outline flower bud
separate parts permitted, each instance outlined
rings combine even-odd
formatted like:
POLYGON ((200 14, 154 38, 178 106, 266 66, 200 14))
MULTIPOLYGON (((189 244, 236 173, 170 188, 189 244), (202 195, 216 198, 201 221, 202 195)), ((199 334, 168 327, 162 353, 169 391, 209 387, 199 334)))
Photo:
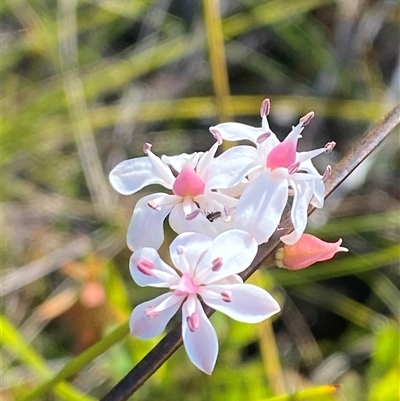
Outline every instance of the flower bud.
POLYGON ((277 266, 291 270, 299 270, 307 267, 317 262, 331 259, 338 252, 342 251, 347 252, 348 248, 341 247, 342 239, 340 239, 335 243, 329 243, 309 234, 303 234, 295 244, 291 245, 286 245, 278 250, 275 255, 275 259, 277 266))

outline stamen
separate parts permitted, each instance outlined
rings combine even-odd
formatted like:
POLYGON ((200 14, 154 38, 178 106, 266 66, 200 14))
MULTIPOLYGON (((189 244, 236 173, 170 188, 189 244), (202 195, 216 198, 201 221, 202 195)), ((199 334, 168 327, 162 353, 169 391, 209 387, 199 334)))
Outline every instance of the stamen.
POLYGON ((210 131, 214 138, 215 138, 219 145, 222 144, 223 140, 221 133, 214 127, 210 127, 210 131))
POLYGON ((332 169, 330 165, 329 164, 326 168, 324 173, 322 177, 322 181, 324 181, 331 175, 332 169))
POLYGON ((218 257, 212 261, 212 271, 215 272, 219 271, 221 269, 222 265, 222 261, 223 261, 222 257, 218 257))
POLYGON ((195 209, 194 211, 190 213, 185 216, 186 220, 192 220, 200 213, 200 209, 195 209))
POLYGON ((222 290, 221 295, 223 301, 228 303, 232 301, 232 295, 231 291, 223 291, 222 290))
POLYGON ((266 98, 266 100, 265 98, 261 104, 260 111, 260 113, 261 117, 268 116, 270 111, 270 99, 266 98))
POLYGON ((290 175, 294 174, 298 171, 300 166, 300 162, 297 162, 288 167, 288 172, 290 175))
POLYGON ((161 211, 161 207, 152 201, 151 200, 147 202, 147 205, 154 210, 159 211, 161 211))
POLYGON ((187 317, 187 323, 190 331, 193 332, 199 327, 200 321, 199 315, 195 312, 193 314, 187 317))
POLYGON ((224 206, 224 212, 225 218, 224 216, 224 221, 227 222, 231 221, 231 219, 232 217, 230 208, 226 206, 224 206))
POLYGON ((153 317, 157 316, 160 313, 157 311, 155 311, 155 307, 151 306, 145 309, 145 311, 146 315, 150 317, 150 318, 153 317))
POLYGON ((143 152, 146 154, 151 150, 152 144, 148 143, 145 143, 143 147, 143 152))
POLYGON ((314 112, 312 111, 308 113, 300 119, 300 122, 302 125, 304 127, 309 124, 312 119, 314 116, 314 112))
POLYGON ((336 146, 336 142, 332 141, 330 142, 329 142, 323 147, 326 149, 326 153, 328 153, 332 152, 335 146, 336 146))
POLYGON ((139 260, 137 263, 137 267, 140 272, 148 276, 151 276, 152 274, 152 270, 153 270, 155 266, 154 263, 148 260, 144 259, 139 259, 139 260))
POLYGON ((256 142, 260 144, 262 143, 266 140, 271 136, 271 132, 267 132, 262 134, 257 138, 256 142))

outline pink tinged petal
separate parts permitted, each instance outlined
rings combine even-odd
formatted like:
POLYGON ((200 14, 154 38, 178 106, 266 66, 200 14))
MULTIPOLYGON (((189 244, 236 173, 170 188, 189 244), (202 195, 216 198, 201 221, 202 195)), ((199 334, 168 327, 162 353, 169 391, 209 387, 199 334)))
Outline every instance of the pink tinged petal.
POLYGON ((257 244, 254 238, 244 231, 234 229, 225 232, 217 236, 214 240, 211 246, 204 255, 197 267, 195 275, 195 279, 196 283, 207 284, 217 281, 229 276, 240 273, 248 267, 253 260, 257 252, 257 244))
POLYGON ((170 253, 170 257, 175 267, 183 273, 187 273, 193 276, 195 268, 206 250, 211 246, 213 239, 210 237, 202 234, 190 232, 186 232, 177 236, 172 242, 169 249, 170 253))
POLYGON ((296 162, 296 154, 297 142, 285 140, 274 148, 271 151, 268 155, 266 161, 266 167, 272 170, 280 167, 284 167, 288 168, 296 162))
POLYGON ((280 307, 276 300, 266 291, 254 285, 248 284, 218 285, 211 284, 203 288, 200 294, 204 302, 212 308, 221 312, 238 321, 249 323, 257 323, 270 317, 280 311, 280 307))
POLYGON ((185 214, 183 210, 183 204, 181 203, 174 206, 170 214, 169 221, 171 228, 178 234, 186 232, 194 232, 206 235, 212 237, 214 237, 218 235, 217 227, 206 218, 203 213, 199 213, 194 219, 187 220, 185 214))
POLYGON ((335 243, 329 243, 322 240, 315 236, 308 234, 303 234, 298 241, 298 242, 293 245, 286 245, 278 250, 276 254, 276 262, 279 267, 283 267, 290 270, 299 270, 307 267, 317 262, 324 261, 333 258, 337 252, 348 252, 348 248, 341 247, 342 239, 340 239, 335 243))
POLYGON ((168 293, 161 295, 154 299, 140 304, 134 308, 130 317, 129 325, 131 334, 136 337, 143 339, 149 339, 161 333, 165 328, 167 324, 179 308, 184 298, 175 296, 171 293, 168 293))
POLYGON ((254 147, 242 145, 244 146, 236 146, 229 149, 213 160, 209 168, 209 177, 206 186, 209 189, 229 188, 240 184, 245 177, 252 171, 257 168, 259 164, 258 159, 258 152, 254 147))
POLYGON ((182 310, 182 336, 185 349, 192 363, 199 369, 207 374, 211 374, 215 365, 218 353, 218 341, 216 333, 205 313, 199 301, 195 296, 190 296, 184 304, 182 310))
POLYGON ((166 264, 159 256, 156 250, 152 248, 140 248, 131 255, 129 267, 131 275, 135 282, 140 286, 147 286, 168 288, 174 285, 178 284, 180 278, 174 269, 166 264))
POLYGON ((239 123, 232 122, 225 123, 219 124, 214 127, 210 127, 210 131, 214 130, 218 131, 224 140, 232 141, 245 140, 250 140, 251 142, 256 143, 257 139, 261 134, 265 132, 262 127, 257 128, 247 125, 239 123))
POLYGON ((188 197, 192 198, 204 193, 205 184, 193 168, 184 167, 176 178, 172 188, 173 193, 178 196, 183 197, 188 197))
POLYGON ((164 171, 160 173, 159 169, 155 167, 151 160, 147 156, 138 158, 126 160, 118 164, 109 174, 109 179, 111 184, 115 190, 124 195, 129 195, 134 193, 146 186, 153 184, 159 184, 170 189, 174 180, 174 178, 168 167, 163 164, 164 171))
POLYGON ((297 242, 303 233, 306 227, 308 218, 307 209, 313 195, 314 189, 314 185, 312 181, 307 182, 307 181, 296 182, 290 181, 291 185, 294 190, 294 197, 291 212, 291 219, 294 229, 290 234, 282 236, 280 240, 286 244, 293 244, 297 242))
POLYGON ((269 171, 267 170, 249 184, 243 193, 239 201, 236 209, 235 228, 245 230, 255 238, 258 244, 266 242, 274 232, 278 225, 283 211, 287 202, 288 196, 288 187, 286 179, 274 179, 269 171))
POLYGON ((132 251, 145 246, 152 247, 158 249, 161 245, 164 239, 163 224, 164 219, 169 213, 173 206, 173 204, 164 204, 155 208, 150 207, 148 203, 160 198, 161 197, 166 200, 176 201, 174 196, 160 193, 156 193, 143 197, 137 202, 128 228, 127 237, 127 242, 128 246, 132 251))

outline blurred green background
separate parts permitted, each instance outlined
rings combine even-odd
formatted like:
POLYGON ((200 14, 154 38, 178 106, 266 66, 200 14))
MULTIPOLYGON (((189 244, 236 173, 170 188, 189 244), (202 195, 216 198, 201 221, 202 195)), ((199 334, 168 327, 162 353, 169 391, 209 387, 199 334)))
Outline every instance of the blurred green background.
MULTIPOLYGON (((149 0, 4 0, 2 6, 2 79, 1 190, 2 317, 1 399, 5 400, 93 400, 104 396, 159 340, 142 341, 129 337, 126 323, 133 306, 158 294, 159 290, 136 287, 129 275, 125 235, 134 204, 148 189, 129 197, 119 197, 108 184, 107 173, 121 160, 142 155, 143 142, 151 142, 156 155, 207 150, 214 141, 207 128, 225 120, 260 126, 259 105, 265 97, 271 98, 270 124, 281 140, 300 116, 314 109, 316 116, 303 133, 300 151, 322 146, 329 140, 338 142, 334 152, 315 160, 320 171, 339 160, 361 137, 364 131, 399 102, 400 72, 399 41, 400 5, 394 0, 235 0, 231 1, 149 0)), ((399 199, 399 129, 395 130, 310 219, 308 231, 333 241, 342 236, 349 253, 299 272, 263 268, 249 280, 269 290, 281 303, 283 312, 271 322, 254 325, 239 324, 218 313, 211 318, 219 335, 220 351, 214 374, 209 377, 194 369, 181 348, 136 394, 132 400, 283 400, 399 401, 399 199)), ((167 242, 159 252, 166 258, 167 242)))

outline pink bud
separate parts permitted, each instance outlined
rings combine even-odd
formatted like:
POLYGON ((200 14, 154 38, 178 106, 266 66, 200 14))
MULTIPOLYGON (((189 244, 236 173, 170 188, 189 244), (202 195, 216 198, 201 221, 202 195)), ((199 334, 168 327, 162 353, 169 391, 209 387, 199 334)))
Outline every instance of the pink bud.
POLYGON ((282 248, 278 249, 275 256, 275 259, 277 266, 292 270, 299 270, 307 267, 317 262, 331 259, 338 252, 342 251, 347 252, 348 248, 341 247, 342 239, 340 239, 335 243, 330 243, 323 241, 315 236, 308 234, 303 234, 300 238, 298 242, 293 245, 286 245, 282 248))

